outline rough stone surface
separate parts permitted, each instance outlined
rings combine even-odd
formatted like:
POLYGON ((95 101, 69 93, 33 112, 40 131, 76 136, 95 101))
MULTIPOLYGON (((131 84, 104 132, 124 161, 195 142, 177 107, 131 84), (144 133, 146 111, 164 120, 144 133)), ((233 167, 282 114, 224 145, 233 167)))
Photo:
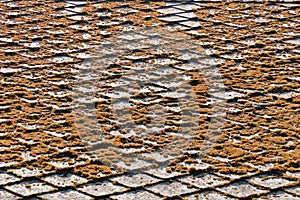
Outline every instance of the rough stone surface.
MULTIPOLYGON (((123 199, 161 199, 165 197, 193 199, 225 199, 242 198, 299 200, 299 163, 300 79, 299 56, 300 34, 299 1, 175 1, 59 1, 2 1, 0 3, 0 100, 0 199, 88 199, 92 198, 123 199), (170 144, 178 125, 198 128, 195 139, 181 156, 167 167, 157 169, 153 167, 138 175, 122 172, 110 166, 108 157, 95 158, 83 141, 82 134, 75 125, 75 109, 74 84, 79 80, 78 71, 90 70, 86 64, 100 44, 113 38, 124 30, 136 30, 152 26, 156 28, 162 26, 190 37, 190 41, 199 45, 214 64, 212 71, 221 74, 225 92, 210 91, 202 73, 194 72, 195 66, 186 61, 191 57, 199 55, 199 50, 181 45, 174 48, 189 50, 186 55, 176 55, 148 52, 143 51, 136 55, 122 55, 114 49, 101 49, 104 56, 124 56, 124 61, 111 66, 104 82, 93 77, 80 77, 99 86, 94 96, 97 119, 106 136, 122 148, 122 152, 132 152, 151 151, 159 147, 170 144), (190 78, 189 82, 196 96, 197 104, 186 111, 177 105, 168 87, 155 84, 137 92, 130 102, 133 106, 133 120, 142 127, 149 123, 149 104, 158 103, 167 107, 169 119, 157 134, 142 140, 125 136, 131 132, 120 130, 121 120, 117 120, 111 109, 111 100, 115 95, 113 87, 121 73, 129 68, 149 66, 150 61, 171 68, 165 73, 176 74, 183 71, 190 78), (212 136, 211 150, 201 157, 199 150, 211 124, 213 99, 226 102, 226 115, 219 138, 212 136), (199 110, 199 123, 182 124, 181 113, 199 110), (171 135, 163 135, 167 129, 171 135)), ((126 48, 143 48, 140 44, 130 43, 126 48)), ((163 162, 164 156, 152 154, 152 158, 163 162)), ((98 138, 91 138, 92 145, 98 146, 98 138)), ((165 78, 161 72, 154 72, 155 77, 165 78)), ((203 70, 208 68, 202 64, 208 61, 203 58, 201 66, 203 70)), ((153 43, 161 46, 163 42, 153 41, 153 43)), ((131 81, 137 81, 138 76, 133 76, 131 81)), ((110 154, 114 159, 120 155, 110 154)), ((153 121, 161 122, 158 116, 153 121)), ((132 169, 144 163, 137 163, 132 169)), ((181 91, 175 95, 186 94, 181 91)), ((125 117, 124 124, 130 119, 125 117)))

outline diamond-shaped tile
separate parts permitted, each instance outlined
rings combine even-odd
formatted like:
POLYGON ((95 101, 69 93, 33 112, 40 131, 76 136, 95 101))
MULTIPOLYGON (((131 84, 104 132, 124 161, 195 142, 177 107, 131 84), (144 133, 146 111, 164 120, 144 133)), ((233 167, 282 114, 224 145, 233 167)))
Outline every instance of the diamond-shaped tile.
POLYGON ((241 181, 230 185, 215 189, 226 194, 228 194, 236 197, 243 198, 250 197, 248 196, 263 194, 269 192, 266 190, 259 189, 255 187, 254 187, 248 183, 243 181, 241 181))
POLYGON ((190 11, 194 9, 199 8, 199 6, 194 4, 179 4, 181 5, 176 5, 173 7, 185 10, 190 11))
POLYGON ((86 183, 88 180, 82 177, 72 174, 68 173, 68 174, 57 175, 53 175, 42 178, 42 180, 43 180, 57 186, 58 187, 62 187, 71 186, 75 184, 86 183))
POLYGON ((225 195, 215 191, 208 191, 210 192, 205 192, 193 195, 186 197, 185 198, 185 199, 190 200, 234 200, 234 198, 229 197, 225 195))
POLYGON ((72 190, 67 190, 63 191, 59 191, 59 192, 45 194, 40 196, 42 199, 49 200, 73 200, 77 199, 84 200, 89 200, 93 199, 92 197, 88 196, 76 191, 72 190))
POLYGON ((242 179, 240 178, 248 177, 252 176, 258 173, 259 172, 248 172, 243 174, 227 173, 227 174, 216 172, 217 173, 213 173, 215 174, 219 176, 220 176, 232 179, 233 180, 242 179))
POLYGON ((286 175, 294 178, 300 179, 300 172, 286 172, 286 175))
POLYGON ((27 196, 40 193, 52 191, 56 189, 56 188, 53 187, 45 184, 39 181, 35 180, 31 181, 28 181, 17 184, 7 186, 3 187, 14 192, 23 196, 27 196))
POLYGON ((199 27, 200 25, 201 24, 197 21, 183 21, 185 22, 180 22, 180 24, 190 27, 199 27))
POLYGON ((187 176, 179 179, 177 179, 186 183, 188 183, 197 187, 202 188, 200 189, 211 187, 222 185, 230 182, 228 181, 223 178, 218 177, 218 176, 206 173, 202 174, 195 176, 187 176))
POLYGON ((167 8, 157 9, 158 12, 165 14, 173 14, 183 12, 182 10, 171 7, 167 8))
POLYGON ((4 147, 0 146, 0 152, 5 151, 10 151, 8 150, 13 149, 21 146, 18 145, 13 145, 9 147, 4 147))
POLYGON ((259 200, 299 200, 300 198, 296 196, 279 191, 279 192, 272 193, 264 196, 262 196, 256 199, 259 200))
POLYGON ((155 169, 151 169, 145 172, 149 173, 147 174, 153 175, 155 176, 163 179, 175 177, 181 175, 183 175, 183 173, 177 172, 168 172, 167 173, 166 168, 153 168, 155 169))
POLYGON ((93 183, 78 189, 79 190, 92 195, 97 196, 101 196, 115 193, 119 192, 123 192, 129 189, 126 188, 121 186, 115 185, 113 183, 106 181, 99 183, 93 183))
POLYGON ((1 168, 4 167, 9 167, 13 165, 17 164, 20 162, 16 162, 12 161, 13 162, 0 162, 0 166, 1 168))
POLYGON ((185 17, 188 18, 195 18, 198 16, 193 12, 186 12, 177 14, 179 16, 185 17))
POLYGON ((254 177, 249 180, 250 183, 265 187, 267 188, 274 189, 281 187, 288 186, 294 183, 295 183, 295 181, 291 181, 280 177, 271 176, 267 176, 263 175, 264 176, 254 177))
POLYGON ((124 169, 124 170, 133 171, 142 169, 146 167, 146 168, 151 166, 152 165, 145 161, 144 160, 134 159, 134 161, 132 161, 129 165, 124 162, 125 161, 120 161, 117 163, 118 167, 124 169))
POLYGON ((161 198, 149 192, 145 191, 139 191, 135 192, 130 192, 123 194, 111 196, 111 199, 122 200, 137 200, 142 199, 153 200, 157 200, 161 199, 161 198))
POLYGON ((66 161, 51 161, 48 163, 55 167, 59 168, 63 168, 74 167, 80 165, 85 164, 85 161, 75 161, 75 159, 70 159, 70 158, 66 161), (72 163, 74 164, 69 164, 72 163))
POLYGON ((266 172, 270 170, 274 165, 273 163, 267 163, 262 165, 258 164, 255 164, 255 165, 251 163, 247 162, 245 162, 245 164, 250 166, 251 167, 258 169, 258 170, 266 172))
POLYGON ((174 7, 174 5, 179 5, 183 3, 179 2, 176 2, 166 1, 165 4, 166 7, 172 7, 170 6, 174 7))
POLYGON ((20 179, 14 176, 1 171, 0 172, 0 185, 4 185, 8 183, 14 182, 20 180, 20 179))
POLYGON ((182 17, 176 16, 167 16, 165 17, 159 17, 160 20, 170 22, 178 22, 186 20, 187 19, 182 17))
POLYGON ((54 171, 45 171, 37 168, 29 169, 25 167, 24 167, 17 169, 12 169, 8 171, 12 171, 11 172, 22 177, 32 177, 48 173, 53 172, 54 171))
POLYGON ((2 189, 0 189, 0 199, 8 200, 12 199, 16 200, 14 199, 21 199, 21 198, 13 194, 2 189))
POLYGON ((299 196, 300 196, 300 187, 298 186, 294 187, 286 188, 284 190, 290 193, 295 194, 299 196))
POLYGON ((128 174, 130 175, 125 175, 112 178, 110 179, 113 181, 117 181, 117 182, 127 186, 130 187, 137 187, 142 186, 148 184, 152 184, 157 182, 161 180, 156 178, 155 178, 145 174, 128 174))
POLYGON ((186 185, 176 181, 175 181, 171 183, 163 183, 148 187, 146 188, 149 190, 155 193, 161 194, 161 195, 170 197, 175 196, 190 193, 198 190, 194 188, 190 188, 186 185))
POLYGON ((195 163, 189 163, 181 162, 178 164, 182 165, 182 166, 187 168, 190 169, 192 168, 196 170, 204 170, 210 167, 212 165, 202 162, 201 160, 197 159, 194 159, 198 161, 195 163))

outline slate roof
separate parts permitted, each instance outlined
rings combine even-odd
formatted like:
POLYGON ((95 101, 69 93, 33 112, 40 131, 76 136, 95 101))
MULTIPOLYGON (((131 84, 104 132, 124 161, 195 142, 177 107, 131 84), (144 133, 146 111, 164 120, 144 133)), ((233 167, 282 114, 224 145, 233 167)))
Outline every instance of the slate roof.
MULTIPOLYGON (((192 1, 46 1, 18 1, 0 0, 0 80, 0 199, 127 199, 279 199, 300 199, 299 181, 300 177, 300 134, 300 98, 299 94, 300 88, 300 1, 256 1, 252 0, 222 1, 214 0, 192 1), (195 73, 188 74, 193 78, 190 82, 199 102, 197 106, 200 122, 195 144, 168 167, 148 169, 140 173, 134 173, 121 171, 105 163, 103 158, 95 158, 83 142, 79 132, 74 125, 74 95, 73 88, 77 81, 76 75, 84 66, 84 62, 88 59, 104 40, 111 38, 125 30, 160 26, 175 30, 190 37, 192 42, 202 47, 206 55, 216 61, 215 67, 220 73, 225 87, 223 93, 216 96, 225 101, 226 114, 221 134, 204 157, 194 157, 212 119, 212 106, 208 102, 210 95, 204 80, 195 73)), ((144 146, 148 148, 170 143, 171 139, 161 134, 142 142, 133 138, 115 137, 114 140, 121 148, 133 150, 144 146), (148 141, 154 142, 152 147, 148 141)), ((99 91, 98 98, 103 98, 97 105, 99 119, 109 133, 116 128, 115 119, 111 117, 109 97, 112 92, 99 91)), ((147 121, 142 102, 136 111, 136 122, 141 124, 147 121)), ((151 97, 155 99, 165 97, 163 102, 170 102, 171 97, 161 95, 164 91, 151 97)), ((112 79, 119 69, 115 66, 108 77, 112 79)), ((148 60, 147 54, 142 54, 138 61, 148 60)), ((175 124, 180 121, 174 116, 175 124)), ((126 58, 131 62, 136 58, 126 58)), ((175 107, 171 113, 177 113, 175 107)))

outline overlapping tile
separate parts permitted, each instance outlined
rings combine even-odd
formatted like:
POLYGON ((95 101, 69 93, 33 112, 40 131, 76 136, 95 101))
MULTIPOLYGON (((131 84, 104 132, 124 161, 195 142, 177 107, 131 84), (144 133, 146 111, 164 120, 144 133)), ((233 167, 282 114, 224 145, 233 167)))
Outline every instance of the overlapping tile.
POLYGON ((35 180, 31 181, 28 181, 17 184, 6 186, 5 185, 5 189, 9 190, 18 194, 22 196, 29 196, 42 193, 56 190, 57 189, 53 187, 42 182, 35 180))
POLYGON ((153 184, 161 180, 156 178, 155 178, 145 174, 126 174, 128 175, 119 176, 111 178, 110 179, 111 181, 115 181, 124 185, 128 187, 138 187, 150 184, 153 184))
POLYGON ((210 191, 208 192, 204 192, 185 197, 185 199, 190 200, 216 200, 214 199, 223 200, 232 200, 235 198, 229 197, 221 193, 214 191, 210 191))
MULTIPOLYGON (((10 172, 22 177, 32 177, 39 176, 44 174, 51 173, 51 171, 45 171, 40 169, 36 167, 31 167, 33 168, 29 167, 29 168, 24 167, 20 167, 22 168, 15 169, 11 169, 9 170, 10 172)), ((52 172, 54 172, 53 170, 52 172)))
POLYGON ((72 174, 68 173, 70 174, 55 175, 57 174, 54 175, 43 177, 42 180, 52 184, 58 187, 75 186, 77 184, 79 184, 86 183, 88 180, 82 177, 72 174))
POLYGON ((161 195, 169 197, 179 196, 180 195, 190 193, 197 191, 197 189, 196 188, 188 187, 189 186, 176 181, 174 181, 170 183, 163 183, 148 187, 146 188, 149 190, 155 193, 161 194, 161 195))
POLYGON ((256 199, 261 200, 265 200, 270 199, 279 200, 283 199, 281 200, 298 200, 299 198, 299 196, 297 196, 285 193, 281 191, 273 193, 263 196, 262 196, 256 199))
POLYGON ((241 182, 237 182, 217 189, 219 191, 225 193, 223 194, 228 194, 231 196, 239 198, 246 198, 255 195, 259 195, 263 194, 268 193, 268 190, 265 190, 257 188, 253 186, 246 182, 240 181, 241 182))
POLYGON ((4 185, 9 183, 19 181, 20 179, 10 174, 3 172, 0 171, 0 185, 4 185))
POLYGON ((186 173, 177 172, 167 171, 167 169, 165 168, 153 168, 155 169, 151 169, 147 171, 146 172, 159 178, 165 179, 170 178, 171 178, 181 175, 185 174, 186 173))
POLYGON ((250 183, 261 186, 267 188, 274 189, 282 187, 284 187, 295 184, 296 182, 297 181, 293 181, 279 177, 270 175, 268 177, 268 175, 266 176, 262 176, 254 177, 249 180, 250 183))
POLYGON ((125 192, 126 191, 130 189, 123 187, 124 186, 114 185, 112 182, 104 181, 103 182, 93 183, 87 185, 77 189, 80 191, 82 191, 88 194, 98 197, 100 196, 111 195, 115 193, 125 192))
POLYGON ((15 195, 5 190, 1 189, 0 190, 0 197, 3 199, 17 199, 15 200, 20 199, 22 198, 20 197, 15 195))
POLYGON ((300 190, 299 186, 297 186, 293 187, 285 188, 284 191, 285 191, 292 194, 299 196, 300 196, 300 190))
POLYGON ((137 191, 135 192, 128 192, 123 194, 117 195, 115 195, 111 196, 111 199, 118 200, 131 200, 140 199, 157 200, 162 198, 158 196, 146 191, 137 191))
POLYGON ((77 191, 71 190, 63 190, 65 191, 61 191, 52 193, 49 193, 39 196, 43 199, 52 200, 69 200, 76 199, 89 200, 93 199, 92 197, 85 195, 77 191))
MULTIPOLYGON (((38 193, 45 193, 40 197, 51 199, 88 199, 92 197, 110 196, 116 199, 131 199, 140 198, 159 199, 163 196, 174 196, 183 195, 189 199, 213 199, 250 198, 254 196, 258 199, 299 199, 299 188, 296 181, 299 180, 299 136, 299 77, 299 10, 298 2, 275 2, 243 1, 227 2, 215 1, 169 2, 157 1, 152 3, 144 2, 105 1, 101 2, 67 1, 49 1, 46 6, 35 2, 0 1, 1 29, 5 30, 0 35, 0 51, 3 55, 0 59, 0 153, 0 183, 6 190, 0 189, 0 196, 6 199, 17 199, 16 194, 38 198, 38 193), (200 161, 185 158, 170 168, 148 170, 147 175, 143 174, 136 177, 115 174, 111 182, 87 183, 87 186, 75 186, 86 182, 88 178, 92 180, 112 175, 115 171, 102 164, 92 164, 96 161, 90 157, 84 158, 76 155, 86 151, 73 127, 71 91, 75 72, 81 62, 89 56, 90 51, 102 41, 104 37, 110 37, 122 30, 161 24, 174 28, 178 28, 193 36, 196 41, 205 48, 207 54, 217 60, 217 68, 222 74, 223 81, 226 86, 226 94, 213 94, 226 99, 228 111, 222 135, 209 156, 200 161), (74 190, 57 189, 45 183, 44 186, 39 180, 44 180, 59 187, 73 187, 74 190), (142 187, 146 184, 156 184, 152 186, 146 186, 146 190, 132 191, 120 185, 131 187, 142 187), (76 178, 66 179, 61 176, 61 171, 66 171, 76 178), (290 171, 270 178, 268 171, 278 171, 283 172, 290 171), (195 188, 207 189, 215 186, 217 191, 197 192, 195 188), (169 183, 170 179, 179 180, 185 183, 175 182, 169 183), (208 181, 220 176, 223 180, 208 181), (228 179, 239 181, 235 183, 228 183, 228 179), (199 176, 204 170, 207 174, 203 177, 199 176), (250 182, 241 182, 237 179, 243 179, 250 182), (21 178, 32 180, 24 182, 21 178), (258 177, 257 173, 266 173, 258 177), (268 189, 273 190, 267 195, 268 189)), ((203 131, 207 128, 210 115, 210 104, 200 105, 202 114, 203 131)), ((201 100, 209 101, 207 91, 199 85, 201 100)))
POLYGON ((181 178, 177 179, 179 180, 186 183, 193 185, 201 189, 212 187, 220 186, 229 183, 229 181, 215 175, 204 173, 205 174, 200 174, 196 176, 190 177, 192 176, 188 176, 181 178))

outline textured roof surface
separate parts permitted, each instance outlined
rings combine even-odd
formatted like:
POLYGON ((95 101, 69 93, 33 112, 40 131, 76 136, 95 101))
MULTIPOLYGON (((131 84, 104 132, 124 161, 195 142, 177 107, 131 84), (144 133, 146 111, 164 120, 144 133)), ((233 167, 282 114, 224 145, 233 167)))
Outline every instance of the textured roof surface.
MULTIPOLYGON (((141 1, 17 1, 0 0, 0 7, 0 80, 0 199, 21 199, 25 197, 32 199, 160 199, 257 199, 300 199, 299 183, 300 179, 300 95, 300 1, 220 1, 216 0, 192 1, 155 2, 141 1), (216 67, 222 75, 225 91, 220 98, 226 99, 226 116, 220 136, 206 155, 200 159, 195 155, 212 117, 212 107, 207 102, 209 94, 202 77, 191 74, 191 84, 200 102, 198 106, 201 122, 197 141, 190 149, 167 167, 149 169, 142 173, 123 172, 108 165, 88 151, 74 125, 73 100, 72 90, 76 80, 76 74, 86 60, 104 39, 111 38, 122 31, 151 26, 169 27, 189 36, 204 49, 207 56, 217 60, 216 67)), ((97 104, 99 122, 110 124, 105 130, 114 130, 115 126, 106 106, 110 104, 104 101, 97 104)), ((139 148, 148 143, 125 137, 115 137, 114 142, 124 149, 139 148)), ((142 123, 147 120, 142 106, 136 109, 136 123, 142 123)), ((168 144, 169 140, 161 134, 148 140, 159 145, 168 144)), ((119 69, 114 67, 109 78, 113 78, 119 69)), ((109 97, 109 93, 100 92, 99 97, 109 97)), ((147 55, 143 54, 138 58, 143 61, 147 59, 147 55)))

